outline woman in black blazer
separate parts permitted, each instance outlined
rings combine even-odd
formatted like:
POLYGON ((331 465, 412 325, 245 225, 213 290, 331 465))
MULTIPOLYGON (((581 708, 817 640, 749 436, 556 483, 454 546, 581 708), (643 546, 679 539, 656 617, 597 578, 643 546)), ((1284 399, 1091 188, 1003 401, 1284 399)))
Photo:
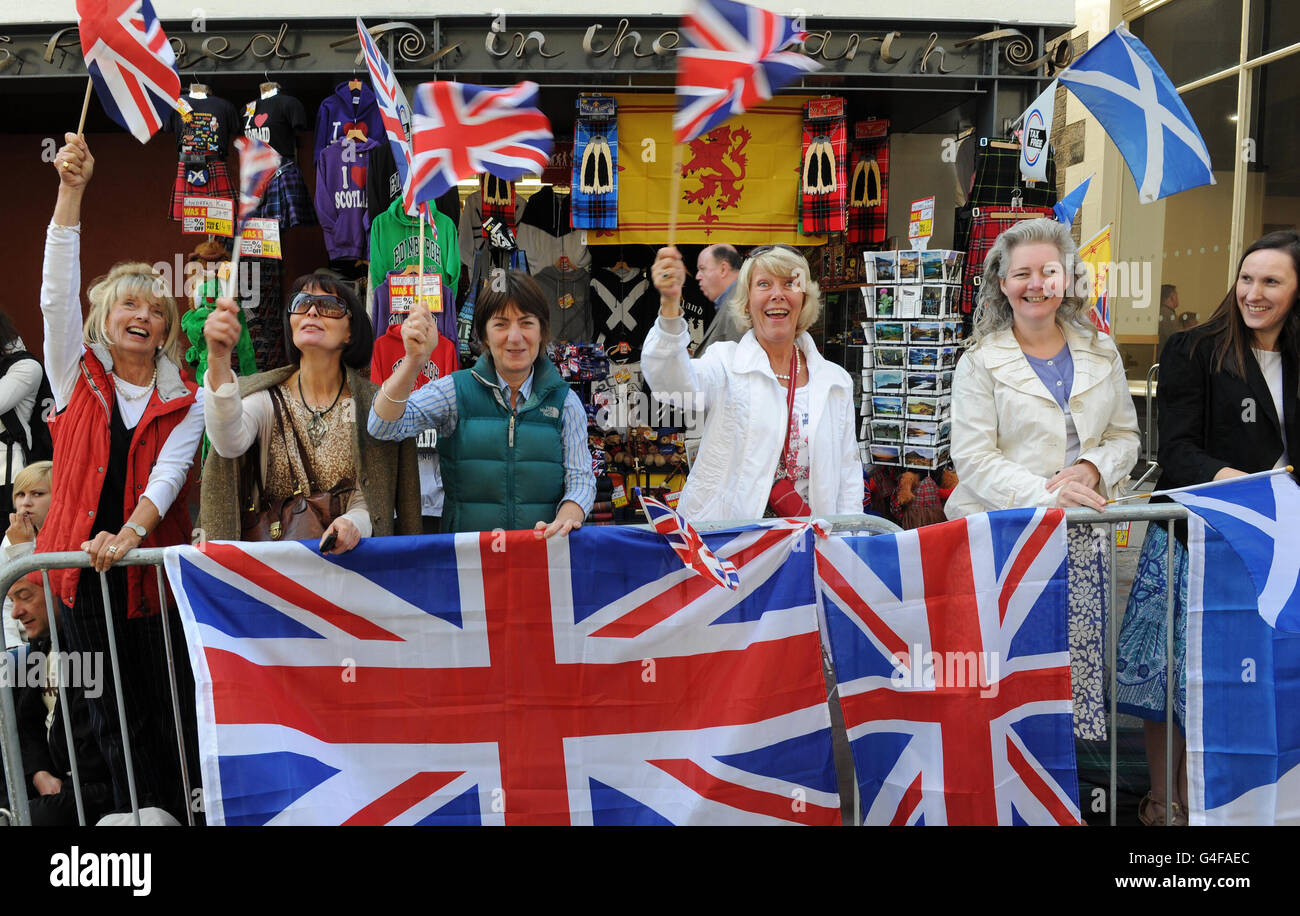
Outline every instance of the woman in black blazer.
MULTIPOLYGON (((1172 335, 1161 355, 1158 395, 1161 476, 1156 489, 1182 487, 1287 466, 1291 447, 1300 451, 1300 412, 1296 403, 1300 380, 1300 309, 1295 308, 1300 282, 1300 234, 1288 231, 1270 233, 1247 247, 1234 284, 1206 325, 1172 335)), ((1151 789, 1139 808, 1139 818, 1146 824, 1163 824, 1170 793, 1166 783, 1166 555, 1168 538, 1164 524, 1149 525, 1120 635, 1117 665, 1119 710, 1144 718, 1151 789)), ((1175 717, 1181 727, 1185 714, 1185 644, 1187 581, 1186 525, 1179 523, 1175 533, 1175 717)), ((1173 787, 1172 822, 1186 824, 1185 742, 1180 732, 1174 743, 1180 785, 1173 787)))

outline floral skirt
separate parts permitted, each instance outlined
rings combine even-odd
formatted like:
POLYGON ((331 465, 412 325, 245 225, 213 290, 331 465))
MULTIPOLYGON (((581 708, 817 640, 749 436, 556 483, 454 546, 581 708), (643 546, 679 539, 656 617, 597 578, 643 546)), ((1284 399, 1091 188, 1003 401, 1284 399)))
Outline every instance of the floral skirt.
MULTIPOLYGON (((1119 635, 1117 655, 1118 707, 1120 711, 1153 721, 1166 722, 1166 637, 1167 591, 1166 559, 1169 537, 1165 524, 1150 523, 1119 635)), ((1174 574, 1177 587, 1174 606, 1175 719, 1180 724, 1185 719, 1186 683, 1185 679, 1188 556, 1185 547, 1174 539, 1174 574)))
POLYGON ((1091 526, 1078 525, 1068 528, 1068 642, 1071 671, 1075 737, 1084 740, 1103 740, 1108 737, 1106 720, 1104 651, 1108 593, 1107 580, 1108 553, 1105 533, 1091 526))

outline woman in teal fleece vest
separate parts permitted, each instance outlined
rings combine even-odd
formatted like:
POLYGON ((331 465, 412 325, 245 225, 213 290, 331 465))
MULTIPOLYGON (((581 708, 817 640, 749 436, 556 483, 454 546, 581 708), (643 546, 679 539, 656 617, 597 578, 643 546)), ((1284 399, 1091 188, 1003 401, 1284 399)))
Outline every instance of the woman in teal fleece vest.
POLYGON ((474 315, 474 333, 487 349, 476 364, 411 391, 438 340, 436 325, 427 311, 413 310, 404 322, 402 334, 407 354, 374 399, 367 427, 377 439, 403 439, 429 428, 436 429, 446 499, 442 519, 443 532, 533 529, 546 536, 564 535, 580 526, 594 502, 595 484, 586 436, 586 413, 578 397, 570 390, 542 350, 549 336, 549 309, 540 288, 525 272, 509 271, 497 275, 480 296, 474 315))

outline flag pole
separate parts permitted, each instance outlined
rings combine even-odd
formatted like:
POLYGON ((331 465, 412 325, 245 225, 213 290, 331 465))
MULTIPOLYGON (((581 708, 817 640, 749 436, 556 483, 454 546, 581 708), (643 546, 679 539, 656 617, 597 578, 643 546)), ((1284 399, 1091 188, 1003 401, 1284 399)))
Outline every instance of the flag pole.
POLYGON ((84 126, 87 116, 93 89, 93 79, 88 77, 87 85, 79 122, 77 130, 77 135, 82 137, 84 130, 84 126))
POLYGON ((424 267, 424 244, 425 206, 418 206, 417 210, 419 219, 418 268, 415 302, 417 306, 422 304, 422 298, 424 267))
POLYGON ((674 142, 673 147, 669 221, 667 241, 667 245, 671 247, 675 245, 682 181, 682 176, 683 144, 674 142))
POLYGON ((1106 505, 1116 504, 1130 500, 1171 495, 1195 490, 1199 491, 1213 487, 1231 483, 1283 474, 1293 473, 1294 467, 1289 465, 1283 468, 1270 470, 1198 484, 1148 493, 1131 495, 1107 500, 1106 505))

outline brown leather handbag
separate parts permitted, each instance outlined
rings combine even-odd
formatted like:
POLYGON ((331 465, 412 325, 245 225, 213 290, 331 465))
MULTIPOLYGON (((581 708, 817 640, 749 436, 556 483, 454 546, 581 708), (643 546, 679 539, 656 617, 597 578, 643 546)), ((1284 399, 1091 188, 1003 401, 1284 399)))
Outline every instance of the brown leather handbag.
MULTIPOLYGON (((304 448, 295 425, 290 420, 289 425, 312 492, 304 495, 300 487, 289 497, 269 500, 265 498, 259 449, 250 448, 246 454, 240 479, 246 482, 247 495, 242 500, 241 539, 247 541, 319 540, 334 519, 342 514, 355 486, 351 479, 342 479, 330 490, 316 490, 314 483, 316 479, 308 451, 304 448)), ((288 447, 280 391, 271 387, 270 392, 276 425, 282 438, 288 447)))

